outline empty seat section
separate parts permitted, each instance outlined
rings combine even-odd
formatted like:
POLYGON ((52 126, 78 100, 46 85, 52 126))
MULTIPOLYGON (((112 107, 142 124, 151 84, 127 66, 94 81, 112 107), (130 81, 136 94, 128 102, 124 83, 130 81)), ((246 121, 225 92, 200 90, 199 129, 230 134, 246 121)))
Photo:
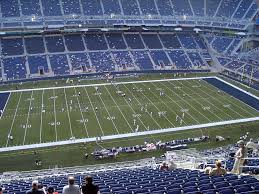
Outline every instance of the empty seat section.
POLYGON ((217 13, 216 16, 221 17, 226 17, 230 18, 233 14, 236 9, 238 4, 239 4, 240 0, 223 0, 217 13))
POLYGON ((171 3, 170 0, 155 0, 158 8, 158 10, 160 14, 160 15, 165 16, 170 16, 174 15, 174 11, 171 3))
POLYGON ((190 2, 194 12, 194 15, 199 16, 204 16, 205 6, 205 1, 207 0, 190 0, 190 2))
POLYGON ((40 4, 39 0, 20 0, 21 4, 21 10, 23 15, 30 16, 30 15, 41 16, 41 11, 40 4))
POLYGON ((45 37, 47 49, 49 53, 62 52, 66 51, 65 50, 64 42, 63 41, 63 37, 61 36, 48 36, 46 37, 45 37))
POLYGON ((89 54, 92 64, 96 69, 97 72, 110 71, 114 71, 115 69, 115 65, 114 65, 109 52, 90 52, 89 54))
POLYGON ((81 51, 85 50, 85 49, 83 41, 81 34, 73 34, 69 35, 66 35, 64 36, 66 45, 67 46, 67 50, 70 51, 81 51))
POLYGON ((106 37, 110 48, 113 49, 125 49, 127 48, 123 38, 122 35, 123 34, 118 34, 112 33, 114 34, 106 34, 106 37))
POLYGON ((150 53, 153 60, 156 66, 157 65, 162 67, 166 66, 170 66, 172 65, 165 52, 166 51, 160 50, 158 51, 151 51, 150 53))
POLYGON ((90 68, 89 59, 86 53, 76 53, 72 54, 69 54, 70 62, 71 62, 72 70, 82 70, 84 71, 90 68))
POLYGON ((121 4, 123 9, 124 15, 140 15, 140 11, 138 5, 137 0, 121 0, 121 4))
POLYGON ((78 0, 62 0, 62 6, 64 14, 67 15, 81 14, 80 5, 80 1, 78 0))
POLYGON ((25 61, 25 57, 12 57, 10 58, 6 58, 2 60, 2 63, 4 68, 4 72, 9 80, 16 79, 22 79, 26 78, 27 73, 25 65, 26 59, 25 61))
POLYGON ((221 53, 225 51, 226 51, 226 50, 229 46, 231 43, 233 39, 232 38, 220 37, 216 37, 212 43, 212 47, 217 51, 221 53))
POLYGON ((6 56, 19 55, 25 54, 24 53, 24 49, 23 42, 22 38, 6 38, 1 40, 2 46, 2 54, 6 56))
POLYGON ((201 37, 197 36, 194 37, 197 44, 200 49, 207 49, 206 45, 205 45, 204 41, 201 37))
POLYGON ((241 40, 239 39, 235 39, 231 44, 229 48, 228 46, 227 53, 231 54, 237 47, 241 40))
POLYGON ((241 18, 245 15, 246 11, 248 10, 251 5, 253 1, 254 0, 242 0, 239 6, 238 7, 238 8, 233 17, 234 18, 240 19, 241 18))
POLYGON ((206 64, 202 59, 199 53, 197 52, 189 52, 187 53, 189 57, 192 62, 193 65, 197 67, 201 67, 206 66, 206 64))
POLYGON ((171 0, 174 6, 173 9, 174 7, 174 13, 177 15, 183 16, 184 15, 190 16, 193 15, 189 2, 189 0, 180 0, 182 1, 176 0, 171 0))
POLYGON ((206 0, 206 15, 209 16, 214 16, 219 5, 221 1, 222 0, 206 0))
POLYGON ((120 7, 119 0, 102 0, 103 5, 104 9, 104 14, 109 14, 107 15, 114 14, 121 15, 121 11, 120 7))
POLYGON ((192 66, 191 62, 189 60, 186 55, 184 51, 180 50, 175 50, 173 51, 169 51, 168 53, 171 59, 175 66, 179 69, 190 69, 192 66))
POLYGON ((70 73, 70 69, 68 63, 66 55, 62 54, 57 54, 59 55, 51 55, 49 56, 50 64, 55 75, 65 75, 70 73))
POLYGON ((46 58, 46 56, 44 55, 40 56, 41 55, 37 56, 28 56, 28 63, 30 71, 30 74, 35 74, 40 73, 40 70, 44 71, 45 73, 49 72, 48 64, 46 58))
POLYGON ((112 54, 117 65, 122 68, 128 67, 132 67, 134 66, 134 62, 132 60, 130 55, 128 51, 113 51, 112 54))
POLYGON ((94 0, 84 0, 82 1, 81 1, 83 9, 85 15, 103 15, 103 12, 101 6, 100 1, 94 0))
POLYGON ((158 13, 154 0, 138 0, 141 10, 143 15, 157 15, 158 13))
POLYGON ((176 35, 174 34, 160 34, 160 38, 165 48, 170 49, 177 49, 181 48, 181 45, 176 35))
POLYGON ((244 18, 247 19, 252 19, 252 17, 254 17, 256 13, 257 9, 257 6, 255 2, 253 1, 252 5, 249 9, 247 13, 245 14, 244 18))
POLYGON ((181 43, 184 48, 191 49, 197 49, 198 47, 192 36, 188 34, 179 34, 178 36, 181 43))
POLYGON ((125 39, 129 48, 132 49, 144 49, 145 47, 139 34, 124 34, 125 39))
POLYGON ((60 2, 59 0, 45 0, 40 2, 42 2, 43 15, 44 14, 46 16, 60 16, 62 15, 61 11, 61 7, 60 2))
POLYGON ((142 34, 142 37, 147 47, 147 48, 152 49, 161 49, 162 47, 162 45, 157 35, 158 34, 142 34))
POLYGON ((43 53, 45 52, 45 48, 44 44, 43 39, 42 37, 26 37, 28 38, 24 38, 25 42, 25 44, 26 50, 28 54, 34 54, 43 53))
POLYGON ((85 39, 86 45, 89 50, 106 50, 108 48, 103 34, 85 34, 85 39))
POLYGON ((153 65, 150 59, 148 54, 146 53, 148 52, 142 51, 133 51, 132 54, 134 58, 136 63, 139 67, 140 69, 145 70, 151 70, 153 69, 153 65))
POLYGON ((20 17, 20 10, 18 0, 7 0, 9 1, 2 0, 1 2, 0 0, 1 8, 1 13, 2 17, 20 17))

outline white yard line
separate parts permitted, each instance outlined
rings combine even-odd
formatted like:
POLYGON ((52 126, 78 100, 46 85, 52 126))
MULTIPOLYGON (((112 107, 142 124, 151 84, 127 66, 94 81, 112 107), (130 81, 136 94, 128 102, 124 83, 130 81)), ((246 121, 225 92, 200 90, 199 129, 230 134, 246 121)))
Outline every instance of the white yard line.
POLYGON ((25 143, 27 133, 28 125, 30 116, 31 108, 32 101, 33 91, 31 93, 29 107, 27 116, 25 129, 23 141, 23 146, 25 143))
POLYGON ((71 131, 71 137, 73 137, 72 127, 71 122, 70 114, 69 111, 70 111, 68 107, 67 98, 66 92, 64 87, 65 100, 66 104, 67 112, 69 123, 70 133, 71 131))
POLYGON ((54 124, 55 130, 56 142, 58 140, 57 127, 57 120, 56 105, 56 98, 55 89, 53 89, 53 102, 54 114, 54 118, 55 126, 54 124))
POLYGON ((101 94, 97 94, 97 97, 98 95, 100 99, 104 107, 104 108, 106 111, 113 125, 117 132, 117 134, 120 134, 116 125, 114 121, 114 119, 112 119, 112 117, 109 112, 102 98, 101 99, 101 94))
MULTIPOLYGON (((185 100, 183 100, 185 104, 187 104, 194 110, 198 113, 204 118, 208 120, 210 122, 212 121, 206 116, 197 110, 192 104, 185 100)), ((166 85, 167 84, 161 83, 161 85, 162 85, 168 89, 174 94, 176 94, 180 99, 184 99, 182 97, 177 94, 177 92, 176 92, 166 85)))
POLYGON ((112 96, 109 91, 106 87, 107 86, 104 86, 107 91, 109 94, 114 103, 117 107, 120 112, 128 125, 132 131, 134 131, 132 127, 131 126, 123 113, 117 103, 112 96))
POLYGON ((88 138, 89 136, 88 132, 85 122, 86 120, 85 119, 81 108, 81 104, 80 104, 77 92, 75 86, 74 89, 77 100, 81 115, 84 127, 85 131, 87 135, 88 138))
MULTIPOLYGON (((216 106, 211 102, 210 103, 210 99, 206 99, 205 100, 205 101, 216 109, 222 112, 226 115, 230 117, 231 119, 235 119, 231 116, 233 115, 230 115, 224 111, 221 110, 223 109, 221 109, 216 106)), ((218 100, 211 96, 205 93, 205 92, 198 88, 198 90, 202 92, 203 94, 204 92, 207 96, 211 97, 211 99, 214 99, 218 101, 219 102, 218 100)), ((185 85, 181 82, 177 81, 179 83, 184 87, 188 89, 190 91, 192 91, 192 89, 191 89, 185 85)), ((201 96, 199 92, 196 94, 201 97, 202 97, 202 94, 201 96)), ((188 81, 186 81, 188 85, 190 85, 188 81)), ((222 120, 224 120, 223 118, 222 120)))
MULTIPOLYGON (((249 107, 250 107, 258 112, 258 111, 244 102, 227 93, 222 90, 211 84, 210 85, 210 86, 219 90, 220 90, 227 95, 237 100, 243 104, 249 107)), ((243 108, 238 106, 238 108, 242 109, 243 111, 251 115, 252 116, 256 116, 254 115, 247 110, 243 108)), ((227 98, 226 98, 229 103, 234 104, 227 98)), ((242 115, 242 117, 244 116, 239 113, 241 117, 242 115)), ((207 82, 203 80, 204 82, 209 83, 207 82)), ((209 87, 206 88, 211 89, 209 87)), ((236 106, 238 105, 233 104, 236 106)))
MULTIPOLYGON (((171 101, 172 102, 177 105, 180 109, 183 109, 183 107, 180 107, 182 106, 177 103, 178 101, 171 98, 170 95, 166 95, 164 96, 168 97, 171 101)), ((188 113, 190 112, 188 111, 185 113, 190 116, 197 124, 200 124, 198 120, 193 117, 192 114, 188 113)), ((155 87, 157 86, 153 83, 151 84, 155 87)), ((184 100, 179 100, 180 102, 184 100)), ((184 120, 183 122, 186 124, 184 120)))
MULTIPOLYGON (((86 87, 103 86, 113 85, 111 84, 113 83, 102 83, 100 84, 91 84, 71 86, 62 86, 58 87, 40 88, 24 89, 18 90, 0 91, 0 93, 13 92, 31 91, 43 90, 60 89, 66 88, 70 88, 77 87, 75 88, 86 87)), ((120 82, 116 82, 116 84, 128 84, 141 83, 158 82, 164 82, 178 80, 197 80, 207 78, 218 78, 215 76, 209 76, 207 77, 202 77, 184 78, 177 78, 167 79, 153 80, 135 81, 120 82)))
MULTIPOLYGON (((23 93, 24 92, 21 92, 19 98, 15 111, 12 122, 8 135, 12 133, 13 127, 15 120, 18 110, 20 103, 21 97, 23 93)), ((6 147, 7 147, 9 142, 9 138, 7 138, 6 147)))
POLYGON ((45 90, 42 91, 42 96, 41 103, 42 101, 41 105, 42 103, 41 110, 41 114, 40 129, 40 144, 42 141, 42 126, 43 122, 42 124, 43 120, 43 116, 42 112, 44 107, 43 108, 44 104, 44 96, 45 90))
POLYGON ((9 95, 5 105, 2 111, 2 115, 0 115, 0 119, 3 117, 4 113, 5 110, 10 98, 11 94, 10 92, 9 95))
MULTIPOLYGON (((206 81, 202 80, 202 82, 206 83, 202 86, 204 87, 212 92, 214 92, 209 86, 210 86, 218 90, 220 89, 216 87, 211 84, 210 83, 208 87, 208 85, 206 81)), ((221 90, 223 93, 227 95, 228 96, 224 96, 223 95, 224 100, 225 100, 232 105, 236 106, 237 105, 233 104, 233 102, 232 102, 226 97, 229 96, 231 97, 233 97, 221 90)), ((208 93, 204 92, 203 90, 199 88, 199 90, 208 96, 211 97, 216 100, 221 104, 223 103, 217 98, 216 98, 208 93)), ((242 117, 240 118, 246 118, 238 112, 239 111, 234 110, 230 107, 231 110, 238 115, 242 117)), ((221 97, 218 93, 217 95, 222 98, 222 95, 221 97)), ((242 107, 237 107, 240 108, 242 109, 242 107)), ((233 117, 230 118, 234 119, 233 117)))
MULTIPOLYGON (((168 106, 166 104, 162 99, 161 101, 161 97, 158 97, 159 101, 164 105, 167 107, 167 111, 168 110, 168 106)), ((174 110, 173 112, 169 107, 169 111, 174 114, 174 115, 176 118, 177 114, 174 110)), ((152 91, 153 87, 150 91, 150 93, 153 93, 151 94, 157 98, 156 94, 154 94, 153 89, 152 91)), ((146 89, 146 85, 142 84, 144 88, 145 87, 146 89)), ((154 86, 156 86, 152 83, 150 83, 154 86)), ((184 120, 182 121, 186 124, 184 120)), ((155 89, 157 87, 153 88, 155 89)), ((172 126, 175 127, 175 125, 172 126)))
POLYGON ((102 134, 103 137, 104 135, 104 133, 101 125, 98 117, 95 111, 95 109, 93 105, 89 95, 85 87, 84 88, 85 92, 87 95, 91 106, 96 118, 98 124, 102 134))
MULTIPOLYGON (((158 111, 159 113, 161 111, 148 97, 142 92, 140 93, 155 107, 158 111)), ((174 126, 172 122, 164 115, 162 116, 169 122, 171 126, 174 126)), ((134 85, 133 83, 134 87, 139 88, 137 87, 136 87, 135 83, 134 85)))
MULTIPOLYGON (((131 94, 136 101, 137 101, 139 106, 142 106, 141 102, 134 96, 136 95, 132 93, 130 89, 127 89, 129 88, 125 85, 123 85, 131 94)), ((159 128, 162 129, 162 128, 156 120, 149 114, 150 118, 154 121, 159 128)))
MULTIPOLYGON (((123 98, 126 103, 127 103, 128 107, 130 107, 131 111, 132 109, 133 114, 137 114, 130 104, 127 100, 126 98, 123 98)), ((137 118, 142 124, 145 128, 147 131, 148 129, 144 123, 140 118, 141 117, 137 117, 137 118)), ((148 115, 151 117, 149 113, 148 115)), ((132 102, 131 101, 131 103, 132 103, 132 102)))
MULTIPOLYGON (((211 111, 211 109, 208 109, 208 110, 211 114, 215 116, 221 121, 225 120, 224 119, 220 117, 216 114, 211 111)), ((195 102, 199 104, 201 107, 206 106, 208 106, 204 104, 204 105, 199 102, 200 101, 195 100, 195 102)), ((180 89, 181 91, 188 95, 181 87, 180 89)), ((175 86, 173 83, 169 82, 171 85, 175 86)), ((183 87, 185 86, 180 82, 179 82, 182 86, 183 87)))
MULTIPOLYGON (((111 135, 102 137, 102 140, 111 140, 123 138, 127 138, 139 136, 143 136, 156 134, 173 132, 180 131, 198 129, 207 128, 212 127, 229 125, 250 122, 259 121, 259 117, 255 117, 253 118, 249 118, 243 119, 233 120, 218 122, 203 124, 173 128, 169 128, 156 130, 146 131, 141 131, 139 132, 115 135, 111 135)), ((68 140, 55 142, 36 144, 34 144, 22 146, 6 147, 0 148, 0 152, 5 152, 9 151, 20 150, 31 149, 48 147, 64 145, 74 144, 91 142, 95 142, 96 138, 94 137, 92 138, 88 138, 72 140, 68 140)))

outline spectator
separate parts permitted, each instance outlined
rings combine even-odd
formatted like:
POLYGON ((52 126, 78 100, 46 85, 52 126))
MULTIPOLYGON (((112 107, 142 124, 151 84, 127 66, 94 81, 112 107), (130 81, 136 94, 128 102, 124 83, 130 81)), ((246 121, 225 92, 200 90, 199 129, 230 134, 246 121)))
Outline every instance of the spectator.
POLYGON ((42 190, 38 189, 38 184, 39 184, 37 180, 34 180, 32 183, 32 187, 28 192, 27 190, 26 194, 44 194, 44 192, 42 190))
POLYGON ((160 170, 162 171, 166 171, 170 169, 169 168, 166 162, 164 161, 160 166, 160 170))
POLYGON ((47 190, 47 194, 58 194, 58 192, 55 192, 55 191, 54 187, 50 186, 49 186, 47 190))
POLYGON ((75 180, 73 176, 69 176, 71 177, 68 177, 68 185, 64 186, 63 191, 62 193, 65 194, 80 194, 80 189, 78 185, 75 185, 75 180))
POLYGON ((241 141, 238 141, 239 148, 237 152, 235 154, 235 161, 232 171, 232 173, 241 174, 242 172, 243 167, 245 160, 245 159, 247 156, 247 149, 243 140, 239 140, 241 141))
POLYGON ((0 187, 0 194, 3 194, 4 190, 4 188, 0 187))
POLYGON ((38 189, 43 191, 44 193, 45 194, 46 194, 46 192, 44 187, 40 182, 38 185, 38 189))
POLYGON ((222 169, 222 165, 220 161, 216 161, 216 165, 215 163, 216 168, 211 169, 210 173, 208 174, 211 176, 219 176, 227 174, 226 173, 226 171, 223 167, 222 169))
POLYGON ((205 168, 204 171, 205 174, 209 175, 211 170, 212 170, 212 167, 209 166, 205 168))
POLYGON ((172 161, 174 160, 169 160, 168 163, 168 168, 169 170, 173 170, 177 168, 177 165, 172 161))
POLYGON ((85 179, 86 184, 82 186, 82 194, 100 194, 99 188, 98 186, 93 184, 93 180, 91 176, 86 176, 85 179))

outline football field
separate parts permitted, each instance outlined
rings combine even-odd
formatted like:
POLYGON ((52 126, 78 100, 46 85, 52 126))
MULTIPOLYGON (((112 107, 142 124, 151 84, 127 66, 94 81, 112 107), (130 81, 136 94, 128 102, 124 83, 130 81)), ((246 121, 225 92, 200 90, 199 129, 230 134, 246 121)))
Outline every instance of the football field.
POLYGON ((0 121, 0 147, 8 147, 59 141, 111 136, 109 137, 114 137, 124 134, 133 134, 137 135, 141 132, 165 129, 219 122, 249 118, 259 117, 259 112, 242 102, 211 85, 202 79, 177 79, 173 80, 139 81, 97 84, 78 86, 68 86, 52 88, 42 88, 30 90, 15 91, 11 92, 7 103, 0 121), (14 139, 9 139, 11 135, 14 139))

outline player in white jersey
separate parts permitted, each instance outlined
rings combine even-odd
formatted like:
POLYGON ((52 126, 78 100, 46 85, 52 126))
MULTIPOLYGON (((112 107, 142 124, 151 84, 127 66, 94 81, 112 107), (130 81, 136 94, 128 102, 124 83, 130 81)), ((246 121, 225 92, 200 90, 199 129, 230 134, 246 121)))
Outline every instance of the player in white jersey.
POLYGON ((139 125, 137 125, 135 131, 137 133, 139 129, 139 125))
POLYGON ((134 127, 136 124, 136 119, 134 119, 133 121, 134 127))

